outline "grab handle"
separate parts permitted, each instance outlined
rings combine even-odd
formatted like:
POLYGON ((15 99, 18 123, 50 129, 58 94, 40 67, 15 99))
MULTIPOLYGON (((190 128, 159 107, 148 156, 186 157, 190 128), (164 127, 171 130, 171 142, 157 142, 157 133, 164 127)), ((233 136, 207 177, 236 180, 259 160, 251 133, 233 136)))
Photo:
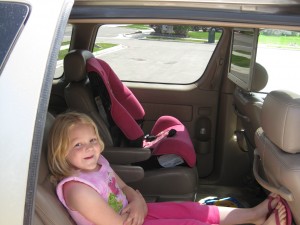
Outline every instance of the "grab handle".
POLYGON ((263 187, 273 193, 275 193, 279 195, 287 201, 294 201, 294 198, 291 192, 286 188, 282 186, 278 188, 268 183, 268 181, 266 181, 260 176, 258 171, 259 159, 259 155, 257 151, 257 150, 254 151, 254 155, 253 172, 255 177, 258 183, 263 187))

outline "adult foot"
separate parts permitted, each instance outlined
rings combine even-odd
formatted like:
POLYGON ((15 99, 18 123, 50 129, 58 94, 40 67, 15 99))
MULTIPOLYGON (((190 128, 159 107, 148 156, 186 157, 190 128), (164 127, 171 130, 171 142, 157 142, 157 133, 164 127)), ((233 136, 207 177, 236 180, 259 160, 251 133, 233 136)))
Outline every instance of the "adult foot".
POLYGON ((286 225, 287 221, 286 214, 287 213, 286 210, 285 206, 280 202, 279 202, 276 207, 271 214, 267 219, 262 225, 286 225))

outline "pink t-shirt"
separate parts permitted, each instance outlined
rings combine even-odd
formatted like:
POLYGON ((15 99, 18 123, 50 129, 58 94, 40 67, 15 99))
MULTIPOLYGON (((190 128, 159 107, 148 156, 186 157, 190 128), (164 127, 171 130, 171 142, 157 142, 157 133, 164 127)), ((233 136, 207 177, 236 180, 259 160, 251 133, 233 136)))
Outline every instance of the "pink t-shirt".
POLYGON ((72 181, 76 181, 81 182, 88 185, 97 191, 106 202, 118 213, 128 204, 127 198, 118 185, 114 173, 107 160, 101 155, 98 162, 101 167, 98 171, 86 173, 79 173, 78 175, 66 178, 61 181, 58 185, 56 190, 59 199, 66 208, 74 220, 78 225, 94 225, 82 216, 79 212, 69 209, 65 201, 63 193, 63 185, 67 182, 72 181))

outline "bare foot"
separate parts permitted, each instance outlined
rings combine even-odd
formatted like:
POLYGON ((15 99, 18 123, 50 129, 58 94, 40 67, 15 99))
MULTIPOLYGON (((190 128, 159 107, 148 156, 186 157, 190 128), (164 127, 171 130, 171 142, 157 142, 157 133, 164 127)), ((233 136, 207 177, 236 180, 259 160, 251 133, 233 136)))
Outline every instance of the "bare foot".
POLYGON ((265 200, 261 203, 252 209, 254 209, 254 218, 255 218, 253 222, 254 224, 259 225, 264 224, 268 217, 269 218, 272 213, 273 209, 275 209, 278 204, 280 200, 280 198, 277 194, 271 193, 266 200, 265 200))
POLYGON ((284 205, 280 202, 279 202, 273 212, 268 218, 262 225, 286 225, 287 220, 286 215, 286 210, 284 205), (277 216, 277 220, 276 218, 277 216))

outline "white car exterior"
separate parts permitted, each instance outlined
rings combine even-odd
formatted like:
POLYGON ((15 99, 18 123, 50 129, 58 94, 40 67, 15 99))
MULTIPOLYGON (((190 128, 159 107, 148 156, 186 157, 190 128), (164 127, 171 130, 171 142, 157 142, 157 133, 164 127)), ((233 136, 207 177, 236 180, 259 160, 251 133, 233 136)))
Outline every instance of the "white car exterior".
MULTIPOLYGON (((48 100, 58 52, 69 14, 73 4, 73 0, 28 0, 26 1, 19 1, 16 3, 27 4, 29 8, 29 14, 23 28, 10 53, 0 75, 0 122, 1 126, 0 131, 0 171, 1 188, 0 195, 0 207, 1 213, 0 220, 0 224, 7 225, 30 224, 30 220, 32 219, 34 195, 33 189, 36 182, 36 169, 30 171, 30 168, 37 168, 39 153, 42 139, 33 134, 40 132, 38 136, 42 137, 44 122, 45 124, 45 113, 40 113, 40 110, 47 110, 48 100)), ((0 1, 0 4, 9 3, 9 1, 0 1)), ((5 21, 1 20, 0 25, 5 21)), ((0 32, 4 32, 0 27, 0 32)))

